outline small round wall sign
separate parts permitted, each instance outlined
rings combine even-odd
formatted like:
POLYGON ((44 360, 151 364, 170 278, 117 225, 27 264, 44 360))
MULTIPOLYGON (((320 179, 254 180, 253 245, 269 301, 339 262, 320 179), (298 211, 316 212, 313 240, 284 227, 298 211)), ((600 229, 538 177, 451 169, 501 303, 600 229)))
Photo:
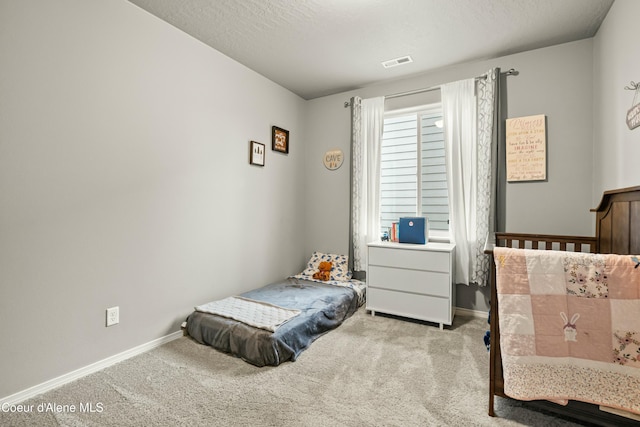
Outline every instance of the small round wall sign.
POLYGON ((341 149, 334 149, 326 151, 323 158, 323 162, 326 168, 330 170, 337 170, 343 163, 344 157, 343 153, 341 149))

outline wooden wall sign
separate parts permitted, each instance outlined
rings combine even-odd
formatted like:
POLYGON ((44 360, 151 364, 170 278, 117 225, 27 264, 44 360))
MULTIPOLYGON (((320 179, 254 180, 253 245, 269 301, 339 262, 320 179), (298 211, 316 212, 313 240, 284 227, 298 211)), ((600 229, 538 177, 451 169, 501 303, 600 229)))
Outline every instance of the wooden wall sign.
POLYGON ((343 164, 344 156, 342 150, 338 149, 334 149, 326 152, 325 153, 323 158, 323 162, 326 168, 330 170, 337 170, 343 164))
POLYGON ((631 90, 635 91, 634 99, 633 100, 631 109, 628 110, 626 117, 626 122, 629 129, 632 130, 640 126, 640 103, 637 103, 638 98, 640 93, 640 83, 636 83, 631 81, 629 86, 625 86, 625 90, 631 90))
POLYGON ((640 104, 634 106, 627 112, 627 116, 626 121, 629 129, 632 130, 640 126, 640 104))
POLYGON ((546 180, 546 115, 536 115, 523 117, 506 119, 506 170, 508 182, 527 181, 535 181, 546 180))

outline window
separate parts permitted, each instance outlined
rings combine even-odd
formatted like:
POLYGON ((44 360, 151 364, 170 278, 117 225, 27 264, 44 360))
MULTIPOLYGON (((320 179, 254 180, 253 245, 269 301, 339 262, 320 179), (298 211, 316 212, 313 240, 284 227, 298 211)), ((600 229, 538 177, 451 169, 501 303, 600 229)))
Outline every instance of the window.
POLYGON ((381 212, 381 232, 387 231, 393 222, 404 216, 427 216, 431 236, 448 236, 449 220, 447 185, 445 164, 444 137, 442 125, 442 111, 439 103, 415 109, 385 113, 384 127, 381 151, 381 176, 380 180, 381 212))

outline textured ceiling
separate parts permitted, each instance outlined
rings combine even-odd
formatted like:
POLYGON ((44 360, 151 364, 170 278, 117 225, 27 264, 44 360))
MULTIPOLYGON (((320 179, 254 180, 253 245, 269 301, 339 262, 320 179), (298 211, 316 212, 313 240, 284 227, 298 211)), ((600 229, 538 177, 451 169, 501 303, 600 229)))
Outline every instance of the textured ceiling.
POLYGON ((290 0, 128 0, 135 4, 302 97, 309 99, 353 89, 372 83, 411 75, 463 62, 493 58, 524 51, 591 37, 596 33, 614 0, 290 0), (385 69, 380 62, 411 54, 413 62, 402 66, 385 69))

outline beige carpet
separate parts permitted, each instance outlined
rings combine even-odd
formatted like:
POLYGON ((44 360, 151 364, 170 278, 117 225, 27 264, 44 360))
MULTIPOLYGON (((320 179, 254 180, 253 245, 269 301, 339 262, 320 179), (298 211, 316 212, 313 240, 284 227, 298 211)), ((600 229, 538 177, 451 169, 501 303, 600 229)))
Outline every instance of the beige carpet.
POLYGON ((497 398, 498 419, 487 416, 488 354, 481 340, 487 325, 486 320, 457 316, 453 326, 442 331, 432 324, 402 320, 382 315, 371 317, 362 308, 339 328, 321 337, 294 362, 275 367, 257 368, 240 360, 196 343, 185 337, 22 403, 35 407, 31 414, 0 413, 0 426, 379 426, 566 426, 577 425, 524 408, 515 402, 497 398), (75 405, 76 412, 38 412, 38 405, 75 405), (80 403, 91 403, 95 412, 80 412, 80 403))

